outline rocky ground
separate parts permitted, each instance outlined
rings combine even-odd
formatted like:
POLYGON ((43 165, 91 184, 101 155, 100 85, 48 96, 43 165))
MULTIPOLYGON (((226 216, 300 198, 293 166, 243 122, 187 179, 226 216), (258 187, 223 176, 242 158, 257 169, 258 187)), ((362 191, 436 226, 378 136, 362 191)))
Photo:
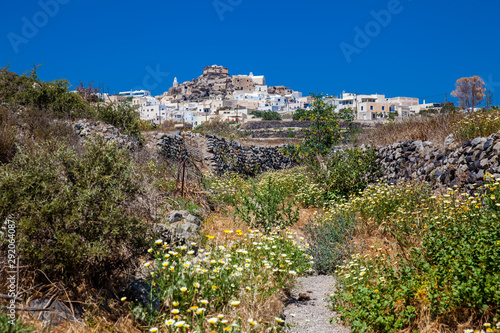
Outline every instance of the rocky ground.
POLYGON ((336 314, 327 307, 327 299, 328 295, 334 292, 336 280, 331 276, 321 275, 320 276, 300 277, 295 288, 292 292, 292 297, 291 301, 284 310, 286 324, 289 328, 289 333, 307 333, 311 332, 318 333, 350 333, 349 329, 336 324, 334 325, 330 324, 330 318, 334 317, 336 314))

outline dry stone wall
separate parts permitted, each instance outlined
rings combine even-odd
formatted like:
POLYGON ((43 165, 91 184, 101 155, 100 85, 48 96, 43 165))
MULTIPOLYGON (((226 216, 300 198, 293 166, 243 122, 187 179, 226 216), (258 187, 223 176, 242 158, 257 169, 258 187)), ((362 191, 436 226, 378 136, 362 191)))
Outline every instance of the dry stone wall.
POLYGON ((88 136, 97 135, 102 136, 106 141, 111 142, 116 142, 119 148, 123 148, 121 147, 127 148, 132 151, 136 151, 142 147, 142 143, 137 137, 123 134, 115 127, 111 125, 97 121, 80 120, 75 122, 68 122, 68 125, 72 127, 81 138, 90 137, 88 136))
MULTIPOLYGON (((283 146, 264 147, 258 146, 247 146, 240 144, 236 141, 232 141, 212 135, 207 135, 203 138, 204 142, 202 149, 206 150, 202 152, 204 163, 211 171, 219 175, 222 175, 228 172, 233 172, 246 175, 254 175, 260 172, 289 168, 297 164, 297 161, 282 152, 283 146)), ((170 158, 178 160, 187 157, 191 157, 184 138, 178 135, 168 134, 162 134, 158 136, 158 146, 163 154, 170 158)))
POLYGON ((183 140, 182 136, 174 134, 166 134, 162 133, 157 136, 158 141, 157 144, 160 149, 162 154, 168 158, 175 160, 182 160, 188 157, 188 153, 184 144, 184 140, 183 140))
POLYGON ((279 170, 289 168, 297 164, 297 161, 282 152, 284 145, 276 146, 268 146, 264 147, 260 146, 248 146, 242 145, 235 141, 231 141, 211 135, 207 135, 208 143, 208 152, 211 154, 207 158, 218 174, 223 174, 229 172, 233 172, 252 176, 260 172, 271 170, 279 170))
POLYGON ((460 143, 456 142, 451 134, 443 144, 437 145, 428 141, 411 140, 377 148, 378 154, 377 161, 383 169, 383 179, 391 184, 409 180, 426 181, 438 186, 452 187, 456 185, 462 187, 471 192, 480 186, 484 184, 486 172, 490 174, 495 178, 500 178, 500 133, 495 133, 487 137, 480 137, 460 143))

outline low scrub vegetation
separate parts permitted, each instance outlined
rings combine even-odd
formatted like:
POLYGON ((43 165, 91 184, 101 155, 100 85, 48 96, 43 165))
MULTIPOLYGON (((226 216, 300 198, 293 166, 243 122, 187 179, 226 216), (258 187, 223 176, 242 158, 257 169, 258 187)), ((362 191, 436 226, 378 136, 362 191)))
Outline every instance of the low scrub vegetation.
POLYGON ((500 260, 500 234, 499 209, 500 181, 491 181, 476 195, 470 196, 451 189, 441 196, 433 196, 427 186, 419 184, 404 184, 396 186, 382 185, 371 186, 358 197, 331 207, 331 214, 350 214, 357 212, 359 216, 357 223, 366 230, 378 230, 382 236, 393 240, 394 247, 388 248, 382 244, 374 245, 370 248, 364 248, 337 267, 336 274, 342 291, 331 298, 333 308, 340 313, 340 320, 350 325, 355 332, 452 331, 475 324, 489 323, 498 321, 500 301, 500 271, 496 263, 500 260))
POLYGON ((352 242, 352 237, 355 225, 353 216, 349 215, 320 215, 313 222, 306 225, 304 231, 310 244, 308 252, 314 259, 314 270, 319 274, 332 274, 337 266, 339 265, 354 252, 355 248, 352 242))
POLYGON ((35 66, 32 70, 22 75, 18 75, 8 71, 8 68, 0 69, 0 100, 7 109, 19 109, 18 113, 22 116, 31 110, 40 111, 46 120, 60 119, 69 120, 84 118, 103 121, 121 129, 126 134, 141 137, 140 130, 141 125, 139 113, 133 107, 127 104, 90 102, 88 98, 69 91, 69 82, 65 80, 57 80, 46 82, 39 79, 36 72, 39 66, 35 66))
POLYGON ((235 138, 238 133, 236 125, 235 125, 223 120, 219 117, 215 117, 215 118, 205 122, 202 124, 194 128, 194 131, 203 134, 203 135, 210 134, 224 137, 235 138))
POLYGON ((266 234, 251 228, 247 233, 240 230, 225 230, 225 238, 221 240, 216 239, 211 235, 205 235, 201 245, 194 243, 173 248, 158 239, 149 251, 151 258, 143 264, 150 269, 152 296, 159 304, 155 310, 152 302, 149 308, 137 303, 131 303, 132 310, 152 331, 173 332, 183 332, 194 329, 200 332, 256 332, 275 327, 280 327, 281 319, 272 317, 266 311, 266 306, 270 299, 282 288, 289 286, 297 274, 301 274, 310 270, 310 256, 305 252, 306 244, 293 241, 295 235, 285 231, 273 231, 266 234), (201 260, 194 255, 201 254, 201 260))
POLYGON ((363 189, 370 183, 375 181, 380 176, 382 171, 376 161, 377 156, 375 150, 371 149, 364 151, 357 149, 351 149, 347 148, 336 152, 330 156, 322 163, 316 163, 309 165, 317 183, 323 188, 323 200, 331 200, 340 197, 348 197, 363 189))
POLYGON ((106 283, 114 269, 123 267, 140 248, 145 245, 144 227, 139 221, 139 215, 128 213, 128 208, 140 192, 139 177, 127 151, 105 142, 101 139, 95 139, 87 142, 81 153, 62 144, 47 142, 35 145, 32 150, 24 149, 18 152, 12 161, 0 169, 0 219, 9 218, 16 221, 18 230, 18 249, 26 264, 41 270, 51 279, 62 279, 69 283, 75 284, 86 281, 93 281, 97 284, 106 283), (124 256, 124 249, 130 255, 124 256))
POLYGON ((477 137, 485 137, 500 130, 500 110, 496 106, 489 109, 475 112, 454 112, 437 114, 432 116, 424 117, 410 117, 398 122, 389 122, 358 134, 354 140, 357 144, 364 144, 387 145, 400 141, 413 140, 431 141, 439 144, 443 143, 446 137, 452 134, 458 142, 466 140, 470 140, 477 137))
POLYGON ((258 118, 263 118, 261 119, 265 121, 278 120, 278 121, 282 120, 282 118, 280 114, 278 112, 274 111, 261 111, 253 110, 255 111, 251 111, 250 114, 258 118))

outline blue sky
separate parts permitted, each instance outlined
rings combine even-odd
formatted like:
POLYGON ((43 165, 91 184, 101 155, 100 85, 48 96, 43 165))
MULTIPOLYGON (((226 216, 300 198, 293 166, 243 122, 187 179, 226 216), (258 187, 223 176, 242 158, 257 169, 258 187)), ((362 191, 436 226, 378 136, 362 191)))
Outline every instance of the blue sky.
POLYGON ((496 104, 500 104, 500 2, 496 0, 467 1, 463 0, 365 0, 343 1, 321 0, 190 0, 178 1, 54 0, 26 1, 4 1, 0 15, 0 67, 10 64, 11 70, 21 73, 31 68, 33 63, 43 64, 38 73, 42 80, 66 79, 75 85, 80 81, 102 83, 111 93, 140 87, 147 88, 157 95, 171 87, 174 76, 181 82, 200 76, 204 66, 216 64, 229 67, 230 74, 265 74, 268 85, 285 85, 305 93, 319 93, 339 95, 342 91, 385 94, 389 97, 402 96, 418 97, 427 101, 440 102, 453 90, 457 78, 479 74, 493 92, 496 104))

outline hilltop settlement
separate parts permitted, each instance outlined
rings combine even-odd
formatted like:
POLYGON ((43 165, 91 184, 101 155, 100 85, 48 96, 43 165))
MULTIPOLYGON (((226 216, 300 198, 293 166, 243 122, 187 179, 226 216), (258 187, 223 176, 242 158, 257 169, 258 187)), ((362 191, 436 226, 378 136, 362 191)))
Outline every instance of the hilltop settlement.
MULTIPOLYGON (((252 111, 269 112, 277 112, 282 118, 292 117, 297 110, 309 108, 313 100, 312 96, 304 96, 302 92, 294 90, 285 86, 267 86, 265 75, 255 75, 251 72, 247 75, 230 75, 228 68, 216 65, 204 67, 202 75, 195 79, 181 83, 175 78, 169 90, 158 96, 152 96, 150 91, 144 90, 133 90, 121 92, 115 96, 104 93, 99 94, 100 98, 107 102, 119 102, 128 103, 136 107, 140 113, 141 119, 156 124, 160 124, 166 121, 171 121, 188 126, 196 127, 217 117, 224 121, 242 123, 262 120, 252 111)), ((395 117, 402 118, 417 114, 423 110, 430 109, 439 110, 443 105, 434 103, 420 103, 418 98, 410 97, 395 97, 389 98, 382 94, 360 94, 343 92, 340 97, 324 96, 325 101, 335 106, 337 112, 343 109, 349 109, 355 114, 358 121, 365 122, 373 122, 395 117)))

